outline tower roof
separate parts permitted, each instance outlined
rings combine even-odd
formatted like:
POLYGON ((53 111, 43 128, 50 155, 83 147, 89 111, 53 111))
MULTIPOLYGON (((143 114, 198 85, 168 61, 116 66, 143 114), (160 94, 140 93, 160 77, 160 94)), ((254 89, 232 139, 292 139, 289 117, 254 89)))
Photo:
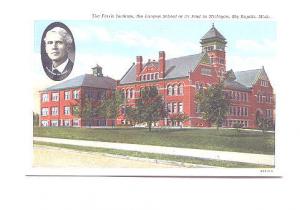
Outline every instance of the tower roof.
POLYGON ((224 36, 215 28, 214 24, 213 24, 211 29, 201 38, 201 42, 215 39, 222 40, 223 42, 227 42, 224 40, 226 40, 224 36))

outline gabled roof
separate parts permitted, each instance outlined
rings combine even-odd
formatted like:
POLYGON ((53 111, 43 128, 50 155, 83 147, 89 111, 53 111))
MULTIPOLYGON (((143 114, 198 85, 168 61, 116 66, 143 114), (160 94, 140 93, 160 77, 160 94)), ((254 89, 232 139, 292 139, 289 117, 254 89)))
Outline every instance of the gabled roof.
MULTIPOLYGON (((177 78, 189 76, 189 72, 194 71, 196 67, 199 63, 205 53, 199 53, 201 54, 197 54, 180 57, 170 59, 166 60, 165 73, 165 79, 168 79, 177 78)), ((133 64, 120 81, 120 85, 125 84, 132 83, 136 82, 136 66, 137 65, 133 64)), ((147 63, 143 66, 147 65, 147 63)))
POLYGON ((229 80, 225 80, 224 83, 224 87, 230 89, 245 91, 249 91, 251 89, 242 84, 236 81, 229 80))
POLYGON ((109 77, 98 77, 91 74, 84 74, 71 79, 49 87, 44 90, 44 91, 55 90, 66 89, 76 87, 88 87, 101 88, 108 89, 115 88, 116 86, 116 81, 113 79, 109 77))
POLYGON ((252 69, 254 70, 240 71, 235 72, 236 80, 238 82, 249 88, 251 88, 257 81, 261 73, 261 72, 265 71, 262 69, 252 69))
POLYGON ((202 41, 208 39, 220 39, 224 41, 226 40, 224 36, 214 27, 214 24, 213 24, 211 29, 201 38, 202 41))

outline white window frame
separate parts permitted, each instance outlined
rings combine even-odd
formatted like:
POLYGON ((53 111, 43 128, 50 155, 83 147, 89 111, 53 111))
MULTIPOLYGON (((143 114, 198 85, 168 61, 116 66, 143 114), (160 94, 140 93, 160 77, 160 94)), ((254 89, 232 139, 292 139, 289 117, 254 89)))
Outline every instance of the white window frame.
POLYGON ((54 101, 59 101, 59 93, 57 92, 55 92, 51 94, 51 100, 54 101))
POLYGON ((59 124, 58 120, 51 120, 51 127, 58 127, 59 125, 59 124))
POLYGON ((179 102, 178 105, 178 111, 179 113, 183 113, 184 111, 183 106, 183 102, 179 102))
POLYGON ((70 115, 71 113, 71 111, 70 106, 65 106, 64 109, 64 115, 70 115))
POLYGON ((80 119, 73 119, 73 127, 80 127, 80 119))
POLYGON ((49 121, 47 120, 42 120, 41 122, 41 126, 44 127, 48 127, 49 125, 49 121))
POLYGON ((71 98, 71 96, 70 91, 65 91, 64 94, 64 99, 66 100, 70 100, 71 98))
POLYGON ((47 93, 43 93, 42 96, 42 102, 48 102, 49 100, 49 94, 47 93))
POLYGON ((58 107, 51 107, 51 115, 56 116, 58 115, 58 107))
POLYGON ((73 93, 73 99, 79 99, 80 97, 80 91, 78 90, 74 90, 73 93))
POLYGON ((43 109, 42 107, 41 114, 43 116, 48 116, 49 114, 49 108, 45 107, 43 109))
POLYGON ((70 127, 71 125, 71 120, 70 119, 66 119, 63 121, 63 125, 66 127, 70 127))

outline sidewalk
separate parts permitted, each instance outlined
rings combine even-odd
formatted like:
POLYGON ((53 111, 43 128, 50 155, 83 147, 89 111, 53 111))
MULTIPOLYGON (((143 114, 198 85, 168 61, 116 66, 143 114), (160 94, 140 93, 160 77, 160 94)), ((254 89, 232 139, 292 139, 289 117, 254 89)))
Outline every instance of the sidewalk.
POLYGON ((170 155, 184 156, 200 158, 207 159, 211 159, 229 161, 258 164, 269 165, 274 165, 274 159, 275 161, 274 155, 255 154, 249 153, 230 152, 224 151, 204 150, 198 149, 180 148, 159 146, 143 145, 134 144, 116 143, 103 142, 83 140, 67 139, 50 138, 42 137, 34 137, 34 141, 46 142, 60 144, 64 144, 89 147, 105 148, 121 150, 136 151, 142 152, 163 154, 170 155))

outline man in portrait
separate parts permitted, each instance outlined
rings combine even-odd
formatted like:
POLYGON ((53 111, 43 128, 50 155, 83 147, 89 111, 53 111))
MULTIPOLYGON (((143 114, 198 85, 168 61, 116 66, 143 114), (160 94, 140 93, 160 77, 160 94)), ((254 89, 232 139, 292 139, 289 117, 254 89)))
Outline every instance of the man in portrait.
POLYGON ((73 40, 71 35, 63 28, 59 27, 54 27, 47 32, 44 39, 45 47, 45 51, 48 56, 50 60, 50 62, 45 65, 45 71, 48 76, 52 79, 56 81, 60 81, 64 79, 71 73, 74 63, 70 60, 69 55, 72 49, 73 40))

